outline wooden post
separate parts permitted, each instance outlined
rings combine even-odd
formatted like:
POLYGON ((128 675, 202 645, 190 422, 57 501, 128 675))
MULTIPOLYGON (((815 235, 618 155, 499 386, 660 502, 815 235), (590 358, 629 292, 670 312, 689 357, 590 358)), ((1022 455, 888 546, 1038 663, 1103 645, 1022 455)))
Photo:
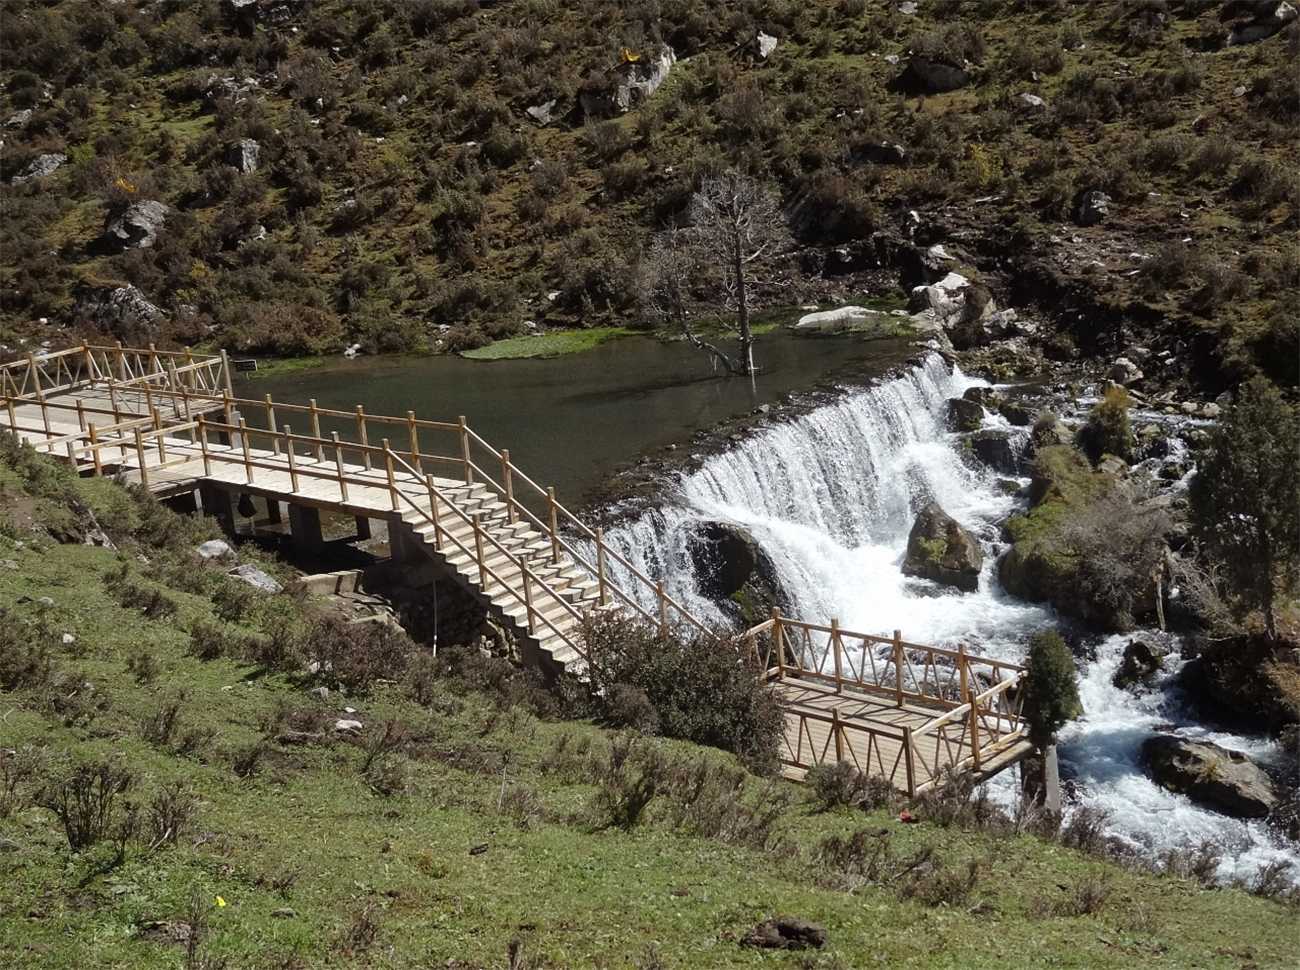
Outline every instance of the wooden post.
POLYGON ((972 762, 975 769, 979 771, 982 761, 982 756, 979 735, 979 716, 976 702, 972 700, 969 715, 969 722, 971 738, 972 756, 972 762))
POLYGON ((558 504, 556 498, 555 487, 547 487, 548 513, 548 524, 551 543, 552 564, 558 564, 560 556, 560 542, 558 534, 558 504))
POLYGON ((479 581, 482 590, 486 593, 488 589, 488 581, 484 558, 482 532, 479 515, 475 512, 472 516, 472 523, 476 557, 479 573, 479 581))
POLYGON ((893 660, 895 668, 896 680, 895 694, 897 706, 903 707, 903 673, 904 655, 901 637, 901 631, 895 629, 893 641, 893 660))
POLYGON ((94 467, 95 475, 98 476, 102 474, 102 464, 97 435, 97 430, 95 425, 92 421, 87 428, 94 467))
POLYGON ((286 454, 291 482, 291 493, 298 493, 298 478, 296 466, 296 460, 290 424, 286 424, 283 428, 283 434, 285 441, 286 454))
POLYGON ((778 678, 784 679, 785 673, 783 634, 781 612, 779 607, 773 607, 771 612, 772 624, 772 639, 776 656, 778 672, 778 678))
POLYGON ((249 438, 247 431, 246 421, 241 415, 238 425, 240 437, 242 453, 246 476, 247 483, 252 484, 254 481, 254 473, 251 459, 249 438))
POLYGON ((416 471, 422 474, 423 470, 419 446, 417 421, 414 410, 407 410, 409 449, 412 459, 412 464, 416 471))
POLYGON ((278 436, 275 434, 276 424, 275 412, 271 395, 267 393, 264 399, 267 428, 271 433, 271 437, 273 454, 278 456, 280 452, 278 436))
POLYGON ((334 452, 336 469, 340 491, 341 501, 348 502, 348 488, 345 476, 339 436, 338 432, 331 432, 331 438, 334 452))
POLYGON ((915 770, 913 756, 912 728, 906 725, 903 729, 904 737, 903 741, 907 779, 907 791, 910 796, 915 796, 916 790, 915 770))
POLYGON ((459 429, 465 480, 466 484, 474 484, 474 479, 471 458, 470 440, 465 415, 458 416, 459 429))
POLYGON ((661 633, 666 636, 669 631, 668 621, 667 602, 663 581, 656 582, 656 591, 658 602, 661 633))
POLYGON ((127 379, 127 368, 126 361, 121 341, 115 341, 115 348, 118 365, 118 379, 124 383, 127 379))
POLYGON ((371 457, 369 449, 368 436, 365 413, 362 405, 355 405, 358 439, 362 447, 363 465, 368 472, 372 467, 371 457))
POLYGON ((27 359, 38 403, 40 407, 44 430, 46 437, 52 437, 52 433, 44 393, 40 380, 40 374, 34 353, 28 351, 27 359))
POLYGON ((502 449, 501 457, 504 497, 507 508, 507 520, 509 524, 514 524, 517 520, 516 512, 513 495, 512 475, 510 458, 508 449, 502 449))
POLYGON ((839 621, 834 617, 831 621, 831 641, 834 654, 834 664, 836 687, 836 693, 842 693, 843 681, 841 650, 841 640, 839 628, 839 621))
POLYGON ((157 439, 157 445, 160 463, 164 465, 167 459, 162 428, 161 416, 159 412, 155 407, 152 411, 153 424, 157 439))
POLYGON ((134 429, 134 436, 141 483, 147 490, 149 486, 145 449, 141 432, 138 427, 134 429))
POLYGON ((441 551, 442 546, 441 535, 440 512, 437 492, 434 482, 434 475, 426 473, 425 478, 430 504, 430 511, 434 526, 434 547, 436 551, 441 551))
POLYGON ((401 508, 395 478, 393 455, 390 445, 389 439, 385 438, 382 441, 382 448, 384 455, 387 480, 390 496, 392 510, 397 511, 401 508))
POLYGON ((534 619, 530 577, 530 573, 526 566, 521 563, 521 570, 523 586, 523 591, 526 610, 527 631, 531 634, 534 632, 534 619))
POLYGON ((86 421, 84 405, 82 399, 78 397, 76 401, 76 406, 79 429, 84 432, 86 429, 86 421))
POLYGON ((67 457, 73 468, 76 473, 80 472, 77 455, 77 447, 74 441, 70 440, 65 443, 67 457))
POLYGON ((152 414, 156 410, 153 403, 153 398, 151 384, 147 378, 143 385, 143 389, 145 400, 145 410, 146 414, 152 414))
POLYGON ((321 441, 322 436, 321 432, 319 414, 316 399, 309 399, 310 419, 311 434, 315 441, 314 449, 317 462, 322 464, 324 460, 324 450, 321 441))
POLYGON ((200 447, 205 477, 211 477, 211 460, 209 450, 209 446, 207 426, 205 416, 200 414, 198 418, 198 424, 200 447))
POLYGON ((180 386, 180 382, 176 370, 175 362, 173 357, 167 357, 168 382, 169 388, 172 393, 173 416, 179 418, 183 416, 185 420, 189 421, 189 412, 187 396, 184 388, 180 386), (184 408, 183 412, 176 402, 176 396, 178 392, 184 408))
POLYGON ((969 702, 970 698, 969 675, 969 665, 966 656, 966 651, 964 642, 958 644, 958 657, 960 692, 960 702, 964 704, 969 702))
POLYGON ((8 414, 10 428, 16 435, 18 432, 18 424, 16 418, 16 413, 13 398, 10 396, 6 396, 6 407, 8 414))
POLYGON ((834 707, 831 711, 832 719, 832 730, 835 744, 836 760, 839 762, 844 760, 844 743, 843 732, 838 707, 834 707))
POLYGON ((603 535, 603 528, 597 528, 596 532, 597 558, 597 574, 599 594, 599 606, 607 606, 607 585, 605 563, 605 551, 603 535))
POLYGON ((227 398, 233 397, 233 386, 231 370, 228 353, 225 349, 220 350, 221 365, 224 381, 224 393, 227 398))

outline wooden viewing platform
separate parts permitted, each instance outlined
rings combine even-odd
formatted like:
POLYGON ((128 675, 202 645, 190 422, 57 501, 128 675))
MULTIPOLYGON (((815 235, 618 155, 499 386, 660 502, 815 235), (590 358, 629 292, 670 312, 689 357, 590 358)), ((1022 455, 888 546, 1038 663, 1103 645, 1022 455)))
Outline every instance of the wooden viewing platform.
MULTIPOLYGON (((296 542, 319 543, 321 510, 386 521, 395 560, 433 559, 516 635, 524 658, 555 673, 586 671, 579 627, 593 610, 619 609, 662 628, 718 636, 605 541, 601 530, 589 528, 558 501, 554 490, 537 484, 470 428, 463 416, 452 422, 368 414, 360 404, 351 412, 233 395, 228 357, 118 346, 83 346, 0 365, 1 425, 38 450, 70 461, 81 473, 115 475, 163 496, 199 491, 205 508, 233 531, 235 496, 263 496, 275 518, 285 502, 296 542)), ((937 784, 949 769, 987 777, 1029 751, 1018 709, 1019 666, 955 652, 788 619, 777 615, 744 634, 741 641, 771 682, 786 712, 784 768, 795 779, 823 761, 847 761, 913 795, 937 784)))

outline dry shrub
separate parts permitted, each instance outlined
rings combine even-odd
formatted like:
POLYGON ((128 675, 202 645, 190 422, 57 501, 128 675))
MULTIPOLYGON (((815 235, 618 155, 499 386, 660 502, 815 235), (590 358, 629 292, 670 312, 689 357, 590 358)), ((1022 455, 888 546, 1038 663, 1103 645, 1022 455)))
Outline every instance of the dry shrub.
POLYGON ((134 774, 116 762, 102 761, 75 766, 65 777, 49 784, 39 795, 37 803, 53 812, 62 824, 70 848, 75 852, 80 852, 112 836, 124 847, 135 830, 135 812, 130 804, 124 802, 123 797, 134 783, 134 774))
POLYGON ((534 789, 523 786, 509 786, 504 791, 500 800, 500 811, 511 819, 517 828, 523 831, 530 830, 544 818, 544 804, 534 789))
POLYGON ((170 744, 178 729, 182 707, 185 701, 184 693, 175 697, 165 700, 151 713, 144 716, 140 722, 140 735, 146 742, 157 747, 164 747, 170 744))
POLYGON ((174 845, 184 832, 189 828, 197 814, 198 799, 180 783, 176 782, 161 789, 155 794, 148 807, 146 820, 151 848, 157 848, 163 845, 174 845))
POLYGON ((865 774, 848 762, 821 763, 809 770, 805 779, 813 799, 820 811, 828 811, 838 807, 862 808, 870 810, 888 807, 898 794, 887 780, 865 774))
POLYGON ((752 785, 745 771, 722 764, 704 754, 694 758, 681 757, 669 763, 663 788, 667 801, 667 818, 674 827, 688 834, 760 850, 773 848, 777 842, 776 827, 793 802, 793 795, 770 781, 752 785))
POLYGON ((912 870, 900 884, 899 894, 902 899, 913 899, 931 907, 961 905, 967 900, 977 884, 980 876, 980 868, 977 860, 971 860, 959 867, 949 867, 936 858, 931 858, 927 863, 912 870))
POLYGON ((43 772, 46 760, 45 749, 28 745, 17 749, 0 749, 0 821, 25 809, 30 802, 30 790, 37 777, 43 772))
POLYGON ((668 767, 660 750, 632 735, 620 735, 612 738, 606 757, 592 763, 598 788, 589 807, 597 828, 616 827, 628 832, 639 824, 646 809, 665 784, 668 767))

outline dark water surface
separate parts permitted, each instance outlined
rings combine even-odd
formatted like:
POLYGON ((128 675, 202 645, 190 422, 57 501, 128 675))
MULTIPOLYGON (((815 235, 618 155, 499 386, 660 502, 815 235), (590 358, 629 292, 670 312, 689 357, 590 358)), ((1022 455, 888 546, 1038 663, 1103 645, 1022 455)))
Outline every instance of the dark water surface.
MULTIPOLYGON (((542 486, 555 484, 562 501, 575 503, 619 466, 646 450, 685 440, 690 433, 835 376, 873 376, 906 358, 913 344, 898 340, 863 341, 852 337, 799 338, 781 330, 759 337, 755 355, 763 372, 753 380, 715 376, 703 353, 683 343, 664 343, 644 337, 620 338, 583 353, 556 358, 483 362, 454 357, 363 358, 242 382, 235 390, 239 396, 260 397, 269 392, 275 399, 300 404, 314 397, 321 407, 350 410, 358 402, 371 414, 405 415, 409 409, 424 419, 453 421, 463 413, 474 430, 496 448, 509 448, 513 462, 542 486)), ((421 451, 456 455, 452 437, 427 442, 422 436, 421 451)))

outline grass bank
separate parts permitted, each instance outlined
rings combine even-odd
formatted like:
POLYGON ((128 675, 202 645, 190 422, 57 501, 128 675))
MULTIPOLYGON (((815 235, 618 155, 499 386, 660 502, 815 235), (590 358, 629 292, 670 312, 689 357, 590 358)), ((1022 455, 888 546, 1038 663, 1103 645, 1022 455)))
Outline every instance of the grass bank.
POLYGON ((496 341, 483 347, 462 352, 461 356, 469 359, 485 361, 533 358, 551 358, 580 353, 594 348, 608 341, 631 335, 633 331, 624 327, 597 327, 585 330, 569 329, 552 331, 542 334, 514 337, 496 341))

